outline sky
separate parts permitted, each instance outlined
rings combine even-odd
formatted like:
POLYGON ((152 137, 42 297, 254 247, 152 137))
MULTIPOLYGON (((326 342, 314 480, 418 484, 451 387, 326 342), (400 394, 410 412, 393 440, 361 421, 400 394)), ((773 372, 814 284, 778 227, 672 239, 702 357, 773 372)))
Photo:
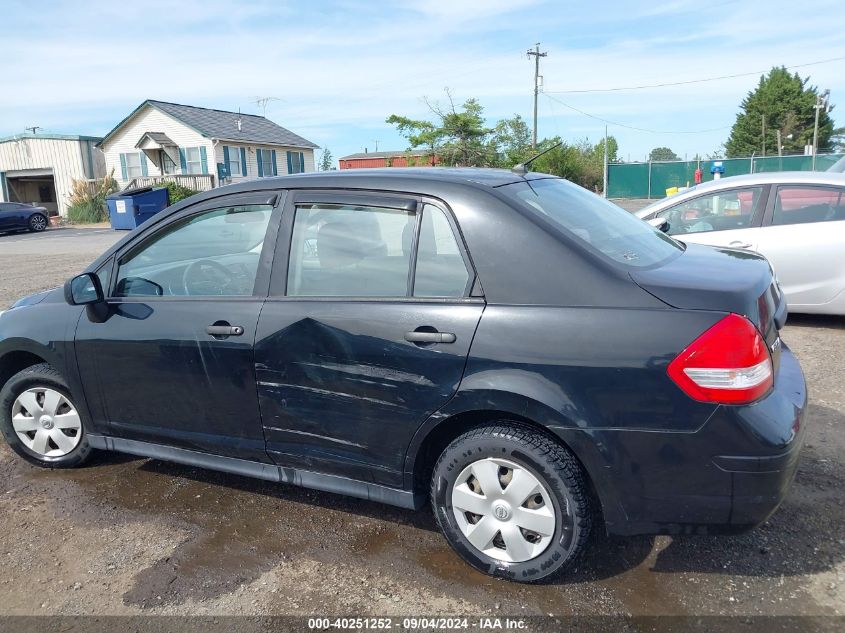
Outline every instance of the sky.
POLYGON ((831 102, 844 104, 830 113, 838 127, 845 123, 845 1, 831 0, 797 3, 792 0, 666 0, 659 2, 520 0, 395 0, 388 2, 337 0, 232 2, 228 0, 41 2, 0 0, 0 57, 4 82, 0 95, 0 137, 23 132, 25 127, 38 126, 48 132, 102 136, 146 98, 262 115, 257 98, 274 97, 266 106, 266 117, 331 151, 335 159, 353 152, 407 149, 407 141, 384 121, 392 113, 421 119, 432 116, 424 99, 444 101, 447 86, 458 103, 473 96, 483 104, 489 124, 518 113, 531 122, 535 66, 525 52, 537 42, 548 55, 540 60, 543 91, 539 98, 538 137, 559 136, 568 141, 601 139, 607 129, 618 140, 622 160, 643 160, 654 146, 668 146, 681 157, 713 153, 725 143, 743 97, 759 82, 759 73, 777 65, 793 66, 837 58, 844 58, 794 69, 814 85, 831 90, 831 102), (747 73, 751 76, 640 90, 587 91, 686 81, 747 73))

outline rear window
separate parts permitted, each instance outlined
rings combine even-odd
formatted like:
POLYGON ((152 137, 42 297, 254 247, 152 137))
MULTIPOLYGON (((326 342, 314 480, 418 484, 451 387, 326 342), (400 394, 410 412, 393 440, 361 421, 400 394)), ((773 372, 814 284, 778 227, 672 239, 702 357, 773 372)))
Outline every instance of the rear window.
POLYGON ((562 179, 543 179, 520 182, 501 187, 502 192, 518 201, 532 212, 540 215, 582 242, 592 250, 616 263, 632 268, 643 268, 659 265, 683 250, 683 246, 668 236, 614 204, 580 187, 562 179))

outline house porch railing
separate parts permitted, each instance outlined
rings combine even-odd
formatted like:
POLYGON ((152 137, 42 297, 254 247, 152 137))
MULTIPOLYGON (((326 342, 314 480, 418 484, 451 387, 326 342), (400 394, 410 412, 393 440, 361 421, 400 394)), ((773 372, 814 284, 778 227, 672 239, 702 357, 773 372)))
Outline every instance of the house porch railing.
POLYGON ((130 189, 155 186, 165 182, 173 182, 178 185, 198 191, 207 191, 215 188, 214 177, 212 174, 193 174, 189 175, 175 175, 153 176, 138 177, 130 180, 125 188, 130 189))

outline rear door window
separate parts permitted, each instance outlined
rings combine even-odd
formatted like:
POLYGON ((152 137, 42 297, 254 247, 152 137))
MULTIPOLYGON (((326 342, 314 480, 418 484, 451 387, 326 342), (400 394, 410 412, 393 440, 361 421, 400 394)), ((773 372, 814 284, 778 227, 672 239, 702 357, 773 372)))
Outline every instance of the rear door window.
POLYGON ((772 225, 784 225, 799 224, 845 220, 845 191, 835 187, 793 186, 778 186, 772 216, 772 225))
POLYGON ((287 282, 288 296, 377 297, 403 297, 408 296, 411 258, 417 213, 406 210, 381 207, 337 204, 308 204, 296 206, 287 282))

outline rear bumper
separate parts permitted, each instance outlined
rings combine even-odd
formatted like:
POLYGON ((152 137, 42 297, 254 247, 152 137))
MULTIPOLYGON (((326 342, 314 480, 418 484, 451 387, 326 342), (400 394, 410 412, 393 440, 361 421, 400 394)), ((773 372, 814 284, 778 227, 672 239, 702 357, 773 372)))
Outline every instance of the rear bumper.
POLYGON ((785 498, 796 472, 805 431, 804 424, 807 396, 805 380, 797 360, 785 345, 782 351, 779 371, 772 392, 760 401, 748 406, 719 406, 701 428, 691 433, 628 431, 588 431, 589 438, 562 437, 581 445, 582 451, 573 446, 592 477, 602 504, 608 531, 615 534, 698 533, 729 533, 747 530, 765 521, 785 498))

